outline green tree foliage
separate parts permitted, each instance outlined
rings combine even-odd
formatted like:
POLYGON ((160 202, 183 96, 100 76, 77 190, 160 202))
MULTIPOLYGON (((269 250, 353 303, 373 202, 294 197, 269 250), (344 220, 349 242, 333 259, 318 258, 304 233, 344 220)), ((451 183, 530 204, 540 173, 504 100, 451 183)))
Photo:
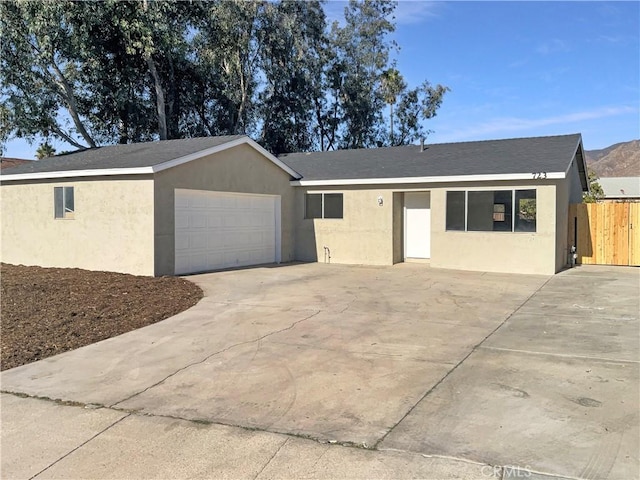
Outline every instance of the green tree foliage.
POLYGON ((583 203, 594 203, 604 198, 604 192, 601 186, 598 182, 599 178, 596 172, 590 168, 588 168, 588 172, 589 192, 583 194, 583 203))
POLYGON ((0 145, 13 136, 32 140, 58 138, 77 148, 89 148, 104 144, 225 134, 251 134, 273 153, 407 144, 426 134, 421 122, 436 115, 447 87, 425 84, 410 90, 390 58, 396 47, 387 37, 395 29, 392 19, 395 3, 381 0, 351 0, 345 9, 344 24, 327 25, 321 0, 244 1, 240 0, 105 0, 98 2, 81 2, 66 0, 5 0, 0 5, 0 145))
POLYGON ((395 68, 391 68, 382 72, 380 79, 381 83, 381 93, 384 100, 389 106, 389 120, 390 124, 389 137, 389 141, 391 145, 395 145, 395 140, 393 128, 394 114, 393 108, 396 103, 398 96, 406 90, 407 85, 399 71, 395 68))
POLYGON ((262 121, 261 141, 275 154, 285 152, 306 151, 313 148, 316 134, 314 127, 314 101, 322 96, 322 52, 326 47, 324 38, 325 16, 319 1, 302 2, 293 0, 285 0, 277 4, 268 4, 261 36, 261 64, 265 77, 265 88, 259 96, 260 114, 262 121))
POLYGON ((39 160, 50 157, 54 155, 56 151, 54 147, 47 142, 41 144, 36 151, 36 158, 39 160))

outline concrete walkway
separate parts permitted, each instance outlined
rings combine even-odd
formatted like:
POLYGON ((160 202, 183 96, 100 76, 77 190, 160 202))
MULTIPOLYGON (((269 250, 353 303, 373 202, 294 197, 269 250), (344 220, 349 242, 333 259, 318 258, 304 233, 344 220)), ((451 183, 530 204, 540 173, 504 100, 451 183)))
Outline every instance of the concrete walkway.
POLYGON ((577 268, 551 278, 432 270, 422 265, 400 265, 389 268, 353 267, 311 264, 215 273, 191 277, 205 289, 206 298, 193 308, 164 322, 71 352, 2 373, 2 478, 522 478, 547 478, 544 474, 569 478, 632 478, 638 470, 638 341, 640 337, 638 315, 639 270, 607 267, 577 268))

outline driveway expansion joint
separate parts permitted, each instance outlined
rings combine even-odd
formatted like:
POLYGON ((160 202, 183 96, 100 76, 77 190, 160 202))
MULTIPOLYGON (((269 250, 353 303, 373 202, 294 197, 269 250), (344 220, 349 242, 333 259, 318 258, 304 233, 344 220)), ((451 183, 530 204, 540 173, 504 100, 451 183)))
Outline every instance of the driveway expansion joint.
POLYGON ((177 416, 144 412, 137 409, 129 409, 92 403, 77 402, 4 390, 0 390, 0 393, 11 395, 21 398, 26 398, 50 402, 60 406, 76 407, 88 409, 97 409, 101 408, 126 414, 121 417, 29 478, 29 480, 33 480, 46 471, 88 443, 127 418, 134 416, 171 419, 199 425, 238 428, 246 431, 267 433, 285 436, 285 440, 265 464, 254 478, 254 480, 261 474, 272 461, 280 450, 288 443, 289 439, 293 438, 311 441, 324 445, 326 449, 322 456, 332 447, 342 447, 381 452, 392 452, 419 455, 425 458, 432 458, 456 461, 476 465, 487 466, 501 472, 500 479, 506 479, 505 470, 513 469, 564 480, 586 480, 581 477, 574 477, 533 470, 513 465, 492 465, 492 464, 460 457, 434 454, 427 454, 417 451, 392 448, 378 448, 379 441, 372 446, 362 443, 321 439, 310 435, 265 429, 257 427, 199 419, 186 418, 177 416))
POLYGON ((12 391, 6 390, 0 390, 0 393, 15 396, 21 398, 26 398, 44 401, 53 403, 60 406, 66 406, 79 407, 89 409, 109 408, 110 407, 101 404, 93 403, 86 403, 75 401, 53 398, 45 396, 34 395, 21 392, 12 391))
POLYGON ((38 472, 29 478, 29 480, 33 480, 41 474, 49 469, 87 444, 105 432, 124 420, 130 416, 130 413, 120 418, 90 437, 90 438, 80 444, 38 472))
POLYGON ((281 450, 288 442, 290 438, 286 438, 284 441, 273 454, 262 467, 257 473, 254 478, 254 480, 258 478, 267 467, 281 450))
POLYGON ((324 445, 331 446, 339 446, 364 450, 368 450, 377 451, 374 447, 369 445, 365 442, 361 443, 348 441, 329 440, 308 434, 277 430, 220 421, 203 419, 182 417, 174 415, 146 412, 140 409, 129 409, 121 407, 111 406, 113 407, 103 407, 109 410, 126 413, 130 415, 145 417, 170 419, 199 425, 214 426, 219 426, 239 429, 250 432, 258 432, 284 436, 286 437, 311 441, 324 445))
POLYGON ((246 345, 259 342, 266 338, 279 333, 290 330, 300 323, 310 319, 321 313, 321 310, 316 310, 314 313, 294 322, 287 327, 270 332, 258 338, 233 344, 223 349, 210 354, 202 359, 183 366, 163 378, 157 382, 147 387, 142 390, 112 404, 111 407, 114 407, 135 397, 142 394, 155 387, 160 385, 173 376, 194 366, 202 364, 215 356, 226 352, 239 346, 246 345))
POLYGON ((25 393, 0 390, 0 393, 15 396, 21 398, 28 398, 53 403, 57 405, 62 406, 90 409, 103 409, 126 414, 120 420, 132 415, 137 416, 154 418, 155 417, 176 420, 190 423, 200 425, 220 426, 241 429, 246 431, 267 433, 305 440, 313 441, 328 446, 332 445, 353 448, 369 450, 376 450, 375 446, 370 446, 365 443, 361 443, 346 441, 329 440, 307 434, 288 432, 244 425, 204 419, 189 418, 172 415, 147 412, 140 409, 130 409, 113 405, 111 406, 93 403, 87 403, 54 399, 49 397, 25 394, 25 393))

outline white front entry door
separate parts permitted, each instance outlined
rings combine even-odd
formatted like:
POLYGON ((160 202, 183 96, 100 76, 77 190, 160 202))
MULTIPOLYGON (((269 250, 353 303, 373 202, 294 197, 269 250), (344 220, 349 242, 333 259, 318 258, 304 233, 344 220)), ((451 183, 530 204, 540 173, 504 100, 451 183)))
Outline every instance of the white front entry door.
POLYGON ((193 190, 175 189, 175 275, 218 269, 279 262, 280 234, 280 196, 246 194, 193 190))
POLYGON ((411 258, 426 259, 430 258, 430 232, 431 226, 430 197, 430 192, 406 192, 404 195, 405 209, 405 258, 411 258))

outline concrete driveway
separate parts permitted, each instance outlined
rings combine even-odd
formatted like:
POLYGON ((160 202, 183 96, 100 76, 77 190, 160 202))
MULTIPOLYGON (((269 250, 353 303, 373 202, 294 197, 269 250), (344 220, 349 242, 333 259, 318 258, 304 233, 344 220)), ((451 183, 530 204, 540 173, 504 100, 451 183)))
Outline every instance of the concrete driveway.
MULTIPOLYGON (((205 298, 193 308, 163 322, 71 352, 2 373, 2 470, 23 477, 141 477, 333 477, 489 478, 517 471, 504 466, 575 478, 632 478, 638 472, 638 384, 639 370, 638 269, 584 266, 550 278, 437 270, 421 265, 403 264, 392 267, 350 267, 315 263, 213 273, 189 277, 205 289, 205 298), (51 408, 64 418, 76 410, 88 425, 76 438, 49 445, 41 437, 43 455, 26 470, 24 445, 42 436, 24 414, 34 409, 47 419, 51 408), (176 436, 191 445, 198 438, 227 447, 225 468, 195 447, 188 451, 176 448, 176 436), (158 457, 159 450, 171 458, 192 458, 187 464, 158 470, 158 461, 140 473, 130 463, 158 457), (250 451, 243 457, 230 453, 238 449, 250 451), (136 443, 130 452, 122 444, 136 443)), ((51 440, 61 435, 51 424, 51 440)))

